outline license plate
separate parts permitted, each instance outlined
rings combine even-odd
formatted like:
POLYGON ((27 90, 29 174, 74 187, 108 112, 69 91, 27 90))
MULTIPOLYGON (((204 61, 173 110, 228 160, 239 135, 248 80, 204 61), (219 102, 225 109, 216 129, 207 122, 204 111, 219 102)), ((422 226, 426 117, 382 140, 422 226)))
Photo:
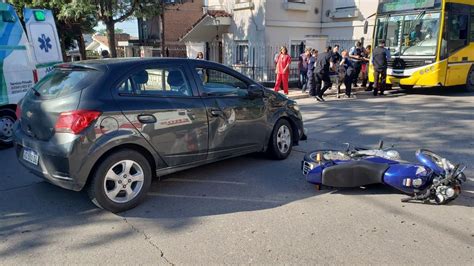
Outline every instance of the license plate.
POLYGON ((23 159, 26 161, 31 163, 35 165, 38 165, 39 158, 38 153, 32 150, 28 149, 24 149, 23 152, 23 159))

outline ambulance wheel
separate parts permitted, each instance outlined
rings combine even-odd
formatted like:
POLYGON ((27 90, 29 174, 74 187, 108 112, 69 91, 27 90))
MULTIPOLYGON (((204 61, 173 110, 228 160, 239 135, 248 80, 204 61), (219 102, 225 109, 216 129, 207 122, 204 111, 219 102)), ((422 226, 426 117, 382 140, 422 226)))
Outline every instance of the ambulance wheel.
POLYGON ((13 126, 16 120, 16 115, 14 110, 7 108, 3 108, 5 109, 0 109, 0 145, 4 147, 11 147, 13 144, 13 126))

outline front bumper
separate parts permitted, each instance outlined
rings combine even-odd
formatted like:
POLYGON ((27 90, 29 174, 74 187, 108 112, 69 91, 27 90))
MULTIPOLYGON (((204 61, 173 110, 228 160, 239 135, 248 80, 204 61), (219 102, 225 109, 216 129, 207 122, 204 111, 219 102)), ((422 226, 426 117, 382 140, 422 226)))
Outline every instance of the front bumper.
POLYGON ((36 140, 25 134, 24 134, 18 126, 15 129, 15 148, 17 157, 20 164, 36 175, 57 186, 67 189, 77 191, 82 190, 82 182, 77 182, 77 178, 73 175, 71 175, 71 165, 74 164, 74 157, 72 153, 74 147, 75 141, 64 143, 60 145, 47 141, 36 140), (35 151, 39 157, 38 164, 36 165, 23 159, 23 154, 26 148, 35 151))

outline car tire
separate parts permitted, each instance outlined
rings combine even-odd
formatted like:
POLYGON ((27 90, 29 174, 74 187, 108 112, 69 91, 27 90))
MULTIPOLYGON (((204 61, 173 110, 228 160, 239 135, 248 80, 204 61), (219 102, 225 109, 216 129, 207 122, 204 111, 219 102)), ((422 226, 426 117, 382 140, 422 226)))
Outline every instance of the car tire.
POLYGON ((92 178, 88 188, 88 194, 93 203, 99 207, 114 213, 122 212, 131 209, 135 207, 144 200, 151 184, 152 174, 150 164, 143 155, 136 151, 128 149, 125 149, 111 154, 101 161, 91 177, 92 178))
POLYGON ((15 111, 11 109, 6 108, 4 109, 0 109, 0 123, 0 136, 0 145, 4 147, 11 147, 13 144, 13 126, 16 120, 16 116, 15 111))
POLYGON ((269 147, 268 152, 270 156, 274 159, 278 160, 282 160, 287 158, 291 152, 293 144, 293 133, 292 128, 289 122, 284 119, 279 119, 275 125, 270 138, 269 143, 269 147))
POLYGON ((472 65, 468 75, 467 78, 465 89, 468 92, 474 92, 474 65, 472 65))

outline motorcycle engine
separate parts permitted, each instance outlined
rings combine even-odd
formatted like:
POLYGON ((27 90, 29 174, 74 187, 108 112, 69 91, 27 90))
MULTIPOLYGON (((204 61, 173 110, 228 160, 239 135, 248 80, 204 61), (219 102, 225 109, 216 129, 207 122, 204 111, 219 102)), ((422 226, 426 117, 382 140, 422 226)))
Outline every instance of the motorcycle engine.
POLYGON ((436 188, 436 195, 435 199, 436 203, 441 204, 445 203, 450 200, 454 199, 459 195, 460 189, 456 187, 456 188, 451 187, 442 185, 437 187, 436 188))

